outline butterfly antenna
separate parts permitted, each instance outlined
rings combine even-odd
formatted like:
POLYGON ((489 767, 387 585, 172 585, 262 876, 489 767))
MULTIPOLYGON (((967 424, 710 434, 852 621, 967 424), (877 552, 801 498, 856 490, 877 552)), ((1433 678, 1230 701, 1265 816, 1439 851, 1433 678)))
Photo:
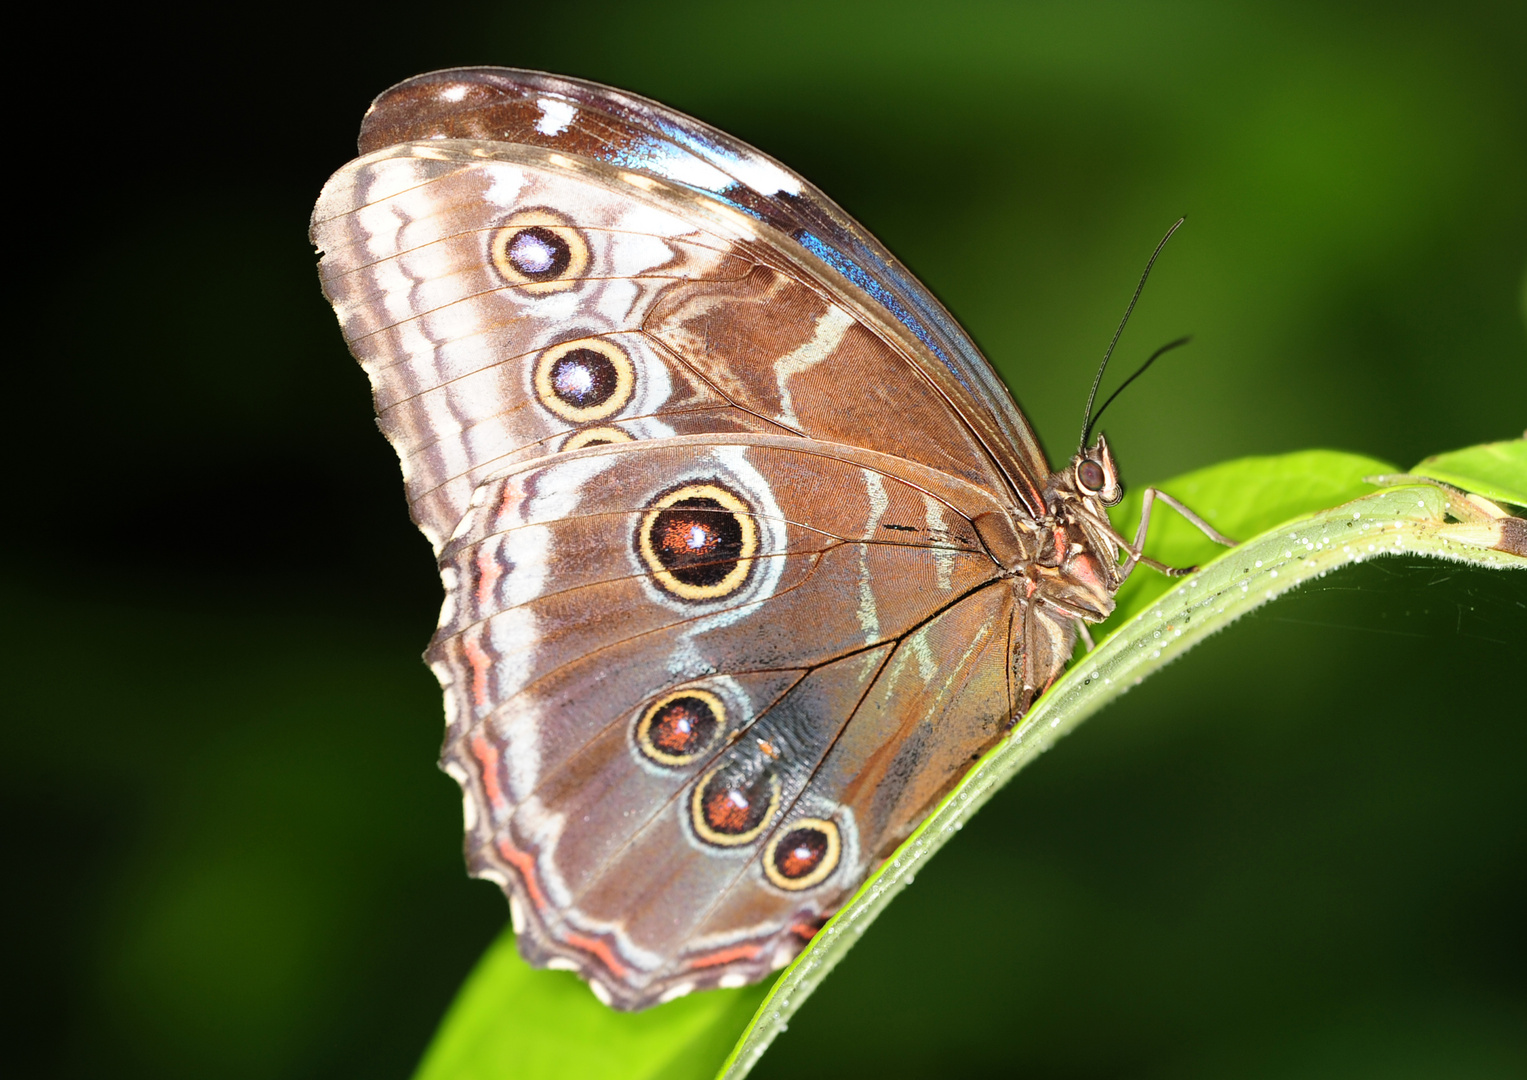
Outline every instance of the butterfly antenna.
POLYGON ((1143 290, 1156 260, 1167 242, 1185 221, 1185 217, 1180 217, 1168 230, 1156 247, 1146 266, 1130 302, 1113 337, 1097 372, 1090 392, 1084 417, 1084 427, 1080 447, 1084 449, 1094 421, 1092 407, 1103 376, 1112 354, 1143 290))
POLYGON ((1191 336, 1184 336, 1158 348, 1138 369, 1117 388, 1091 418, 1088 428, 1084 431, 1082 444, 1085 448, 1092 427, 1098 422, 1108 406, 1136 379, 1141 375, 1162 355, 1192 341, 1191 336))

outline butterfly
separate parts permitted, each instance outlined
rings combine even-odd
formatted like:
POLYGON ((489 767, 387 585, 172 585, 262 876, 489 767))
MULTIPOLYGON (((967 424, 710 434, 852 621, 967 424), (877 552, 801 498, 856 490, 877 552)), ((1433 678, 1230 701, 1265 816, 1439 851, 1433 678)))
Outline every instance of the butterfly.
POLYGON ((866 231, 804 179, 747 145, 655 102, 585 81, 514 69, 465 67, 412 78, 378 96, 363 119, 358 156, 327 181, 311 219, 322 284, 352 352, 370 376, 379 425, 399 455, 412 517, 434 548, 446 598, 427 658, 444 691, 447 724, 441 766, 463 789, 468 867, 506 891, 520 950, 532 964, 576 971, 608 1005, 637 1010, 705 987, 745 985, 784 965, 1063 670, 1085 625, 1108 617, 1121 581, 1145 557, 1105 516, 1123 494, 1114 457, 1101 434, 1055 471, 998 375, 944 308, 866 231))

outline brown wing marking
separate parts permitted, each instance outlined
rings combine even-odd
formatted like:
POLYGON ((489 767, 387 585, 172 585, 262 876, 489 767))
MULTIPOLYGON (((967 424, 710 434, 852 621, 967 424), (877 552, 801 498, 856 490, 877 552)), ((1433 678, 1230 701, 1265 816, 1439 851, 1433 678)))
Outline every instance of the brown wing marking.
POLYGON ((644 329, 708 380, 727 400, 779 426, 812 438, 868 448, 920 463, 998 493, 1006 487, 986 451, 938 389, 923 376, 913 361, 858 321, 847 308, 827 300, 818 289, 772 266, 756 265, 745 278, 724 283, 687 282, 666 290, 645 318, 644 329))

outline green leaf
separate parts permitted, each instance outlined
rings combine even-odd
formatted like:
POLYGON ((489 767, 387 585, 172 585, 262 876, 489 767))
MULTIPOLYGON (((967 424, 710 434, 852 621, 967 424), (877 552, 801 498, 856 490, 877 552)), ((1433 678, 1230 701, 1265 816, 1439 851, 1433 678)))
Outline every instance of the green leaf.
POLYGON ((631 1080, 710 1077, 765 993, 767 985, 697 994, 639 1013, 621 1013, 602 1005, 573 973, 531 969, 517 953, 512 932, 507 929, 488 950, 463 986, 425 1055, 414 1080, 562 1080, 567 1077, 631 1080))
POLYGON ((1432 478, 1495 501, 1527 506, 1527 438, 1474 446, 1429 457, 1410 470, 1411 474, 1432 478))
MULTIPOLYGON (((1396 472, 1393 465, 1378 459, 1336 451, 1312 450, 1274 456, 1246 457, 1191 472, 1155 486, 1183 502, 1232 539, 1243 540, 1297 516, 1343 503, 1375 490, 1365 477, 1396 472)), ((1156 559, 1177 567, 1200 565, 1217 557, 1225 551, 1174 510, 1157 501, 1145 550, 1156 559)), ((1117 595, 1115 613, 1095 635, 1099 641, 1172 587, 1174 580, 1144 568, 1132 575, 1117 595)), ((1135 488, 1109 513, 1116 528, 1132 540, 1139 523, 1144 488, 1135 488)))
MULTIPOLYGON (((1000 786, 1099 708, 1243 614, 1310 579, 1355 562, 1392 554, 1424 554, 1495 567, 1527 568, 1527 557, 1502 548, 1511 542, 1500 521, 1446 489, 1428 484, 1404 484, 1369 493, 1335 507, 1286 521, 1230 549, 1144 604, 1137 600, 1132 617, 1065 673, 1023 718, 1007 739, 985 755, 917 830, 870 878, 776 981, 719 1074, 722 1080, 742 1080, 814 989, 890 901, 1000 786)), ((1253 487, 1282 509, 1316 498, 1321 490, 1349 491, 1362 487, 1361 473, 1386 469, 1383 463, 1348 455, 1313 453, 1230 462, 1162 486, 1201 500, 1198 510, 1224 530, 1240 529, 1273 512, 1251 497, 1253 487)))

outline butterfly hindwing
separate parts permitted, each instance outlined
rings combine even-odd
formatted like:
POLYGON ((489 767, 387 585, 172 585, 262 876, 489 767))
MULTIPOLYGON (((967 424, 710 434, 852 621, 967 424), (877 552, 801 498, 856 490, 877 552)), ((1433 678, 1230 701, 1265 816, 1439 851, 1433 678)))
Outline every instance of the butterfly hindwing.
POLYGON ((878 453, 828 454, 809 439, 740 436, 611 445, 523 464, 481 485, 460 528, 441 553, 449 600, 430 656, 450 699, 446 761, 465 786, 478 826, 471 842, 477 867, 512 885, 534 946, 584 967, 627 1004, 725 972, 715 953, 748 945, 752 963, 773 965, 794 927, 828 915, 905 822, 908 799, 930 802, 969 755, 969 725, 988 743, 1003 729, 1008 712, 1006 589, 990 590, 997 571, 969 523, 994 504, 980 489, 878 453), (832 822, 835 872, 799 889, 760 860, 783 821, 832 822), (876 782, 900 769, 925 778, 888 802, 876 782), (595 935, 612 953, 567 946, 595 935), (938 747, 952 737, 965 748, 956 761, 938 747), (716 907, 739 888, 752 899, 716 907))

